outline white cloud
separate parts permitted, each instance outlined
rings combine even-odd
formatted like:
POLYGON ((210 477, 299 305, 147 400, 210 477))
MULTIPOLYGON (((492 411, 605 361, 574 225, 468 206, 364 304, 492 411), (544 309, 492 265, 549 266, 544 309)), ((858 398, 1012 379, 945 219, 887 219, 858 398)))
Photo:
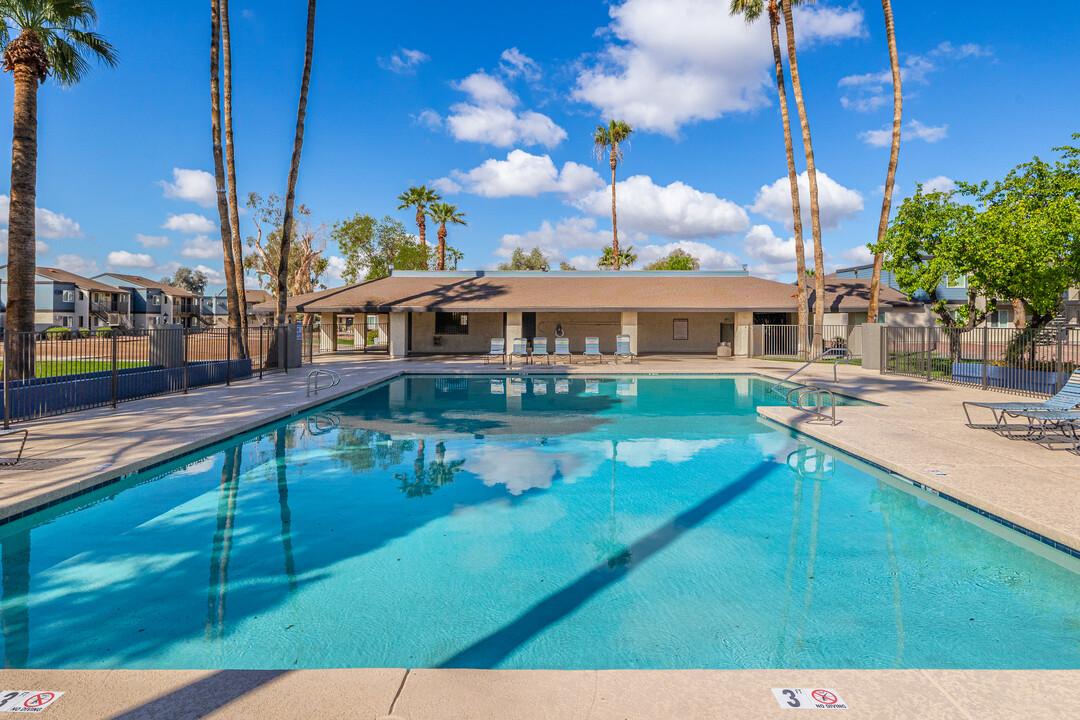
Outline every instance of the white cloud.
POLYGON ((574 162, 566 162, 560 172, 548 154, 534 155, 519 149, 509 152, 506 160, 490 159, 468 172, 453 170, 448 178, 442 178, 431 183, 442 192, 450 194, 463 191, 485 197, 536 196, 542 193, 555 192, 569 194, 578 194, 603 185, 603 181, 593 168, 574 162))
POLYGON ((867 245, 859 245, 852 248, 841 251, 841 258, 847 262, 854 265, 860 265, 872 263, 875 257, 867 245))
MULTIPOLYGON (((794 273, 796 269, 796 243, 793 237, 782 241, 768 225, 754 225, 744 238, 744 248, 747 255, 756 264, 749 269, 756 275, 771 278, 783 273, 794 273)), ((813 252, 812 241, 804 240, 805 259, 807 268, 813 268, 813 252)))
POLYGON ((436 112, 430 109, 426 109, 413 117, 413 121, 417 124, 432 130, 436 130, 442 127, 443 123, 442 117, 436 112))
POLYGON ((182 257, 202 259, 213 259, 221 256, 223 251, 220 240, 216 242, 204 235, 199 235, 193 238, 186 239, 183 244, 184 246, 179 253, 182 257))
POLYGON ((523 53, 515 46, 504 51, 501 55, 500 70, 509 77, 514 78, 523 75, 526 81, 532 83, 538 81, 541 76, 540 67, 535 61, 523 53))
POLYGON ((134 239, 144 247, 147 248, 159 248, 166 247, 170 242, 169 238, 165 236, 153 236, 136 233, 134 239))
POLYGON ((161 227, 163 229, 187 233, 203 233, 213 231, 217 226, 214 222, 202 215, 194 213, 183 213, 178 215, 169 213, 165 222, 161 227))
POLYGON ((216 180, 211 173, 200 170, 173 168, 174 183, 162 180, 158 182, 163 188, 163 197, 195 202, 204 207, 210 207, 216 205, 217 201, 216 180))
POLYGON ((422 63, 431 60, 429 56, 421 51, 402 48, 400 48, 387 58, 379 57, 377 60, 379 66, 392 72, 399 74, 410 74, 415 72, 417 66, 422 63))
MULTIPOLYGON (((851 218, 863 210, 863 199, 860 193, 839 184, 819 169, 817 173, 820 224, 823 230, 834 230, 839 228, 841 220, 851 218)), ((785 176, 768 185, 761 187, 750 209, 772 220, 783 223, 789 231, 794 227, 789 179, 785 176)), ((808 173, 805 171, 797 177, 800 193, 800 205, 805 233, 809 234, 811 227, 811 216, 808 173)))
MULTIPOLYGON (((616 184, 618 218, 620 228, 658 234, 668 237, 683 239, 698 238, 745 231, 749 226, 749 219, 744 209, 732 202, 677 181, 665 186, 657 186, 647 175, 634 175, 616 184)), ((611 215, 611 186, 592 191, 573 203, 578 208, 597 216, 611 215)))
POLYGON ((939 192, 949 192, 956 189, 956 182, 944 175, 940 175, 926 180, 922 183, 924 193, 939 192))
MULTIPOLYGON (((83 236, 79 223, 64 215, 41 207, 35 207, 35 235, 38 240, 38 245, 41 246, 40 238, 50 239, 79 238, 83 236)), ((10 197, 6 194, 0 194, 0 223, 7 224, 10 211, 10 197)), ((39 255, 43 252, 38 248, 39 255)))
MULTIPOLYGON (((602 116, 624 119, 637 129, 673 135, 685 124, 718 118, 727 113, 749 111, 769 104, 773 91, 771 70, 773 62, 766 20, 747 25, 743 19, 729 15, 728 3, 709 0, 628 0, 610 6, 611 23, 605 31, 616 38, 600 52, 595 62, 580 71, 572 96, 597 108, 602 116)), ((863 11, 855 5, 849 8, 801 7, 796 9, 796 24, 802 44, 863 36, 863 11)))
POLYGON ((85 277, 89 277, 99 273, 100 270, 96 260, 75 254, 60 254, 56 256, 56 267, 85 277))
MULTIPOLYGON (((879 72, 845 76, 838 82, 838 86, 845 89, 845 93, 841 98, 841 103, 844 108, 861 112, 868 112, 890 103, 892 99, 892 76, 890 68, 879 72)), ((979 57, 992 55, 992 51, 985 47, 972 43, 955 46, 948 42, 943 42, 927 53, 909 55, 903 61, 900 69, 902 85, 908 86, 913 83, 918 84, 929 84, 928 76, 939 69, 942 60, 957 60, 969 57, 979 57)))
MULTIPOLYGON (((665 244, 654 244, 634 245, 634 252, 639 256, 635 267, 640 269, 653 262, 667 256, 677 249, 687 253, 699 260, 701 269, 708 270, 739 269, 742 264, 738 256, 728 251, 718 249, 706 243, 687 240, 682 240, 665 244)), ((620 460, 622 451, 620 444, 620 460)))
MULTIPOLYGON (((527 251, 538 246, 555 267, 562 261, 568 261, 582 269, 595 268, 595 256, 585 255, 579 251, 595 252, 612 243, 612 235, 610 230, 597 231, 595 218, 575 217, 561 220, 554 224, 545 220, 538 229, 521 234, 507 234, 502 236, 494 253, 499 258, 508 259, 517 247, 527 251)), ((633 233, 620 233, 620 243, 624 245, 645 242, 645 236, 633 233)))
POLYGON ((325 272, 323 276, 325 284, 329 287, 344 284, 343 274, 346 268, 346 263, 343 257, 332 255, 327 258, 328 264, 325 272))
POLYGON ((133 253, 126 251, 113 251, 108 254, 107 258, 107 262, 109 266, 121 268, 154 268, 157 264, 149 254, 133 253))
MULTIPOLYGON (((919 139, 931 144, 947 137, 948 125, 934 126, 928 126, 917 120, 911 120, 902 127, 901 134, 901 140, 919 139)), ((876 147, 884 147, 891 146, 892 140, 892 129, 890 128, 866 131, 859 134, 859 138, 869 145, 876 147)))
POLYGON ((518 113, 514 108, 519 104, 519 100, 505 85, 502 80, 481 70, 454 84, 455 89, 465 92, 469 97, 469 102, 458 103, 451 106, 451 113, 446 119, 446 125, 455 140, 490 144, 500 147, 507 147, 518 144, 527 146, 540 144, 550 148, 556 146, 566 138, 566 131, 545 115, 529 110, 518 113))
MULTIPOLYGON (((211 268, 202 264, 197 264, 194 269, 201 272, 207 276, 208 284, 217 285, 225 285, 225 275, 222 269, 211 268)), ((175 273, 175 268, 171 271, 175 273)), ((171 272, 167 274, 172 274, 171 272)))

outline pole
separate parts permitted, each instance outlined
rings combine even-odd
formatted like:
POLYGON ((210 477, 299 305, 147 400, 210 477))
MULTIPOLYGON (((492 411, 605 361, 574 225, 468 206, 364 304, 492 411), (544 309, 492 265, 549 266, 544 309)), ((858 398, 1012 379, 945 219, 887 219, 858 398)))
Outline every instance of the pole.
POLYGON ((114 410, 117 406, 118 396, 118 365, 117 361, 118 351, 118 338, 117 333, 111 333, 111 340, 111 403, 114 410))
POLYGON ((8 376, 10 371, 9 352, 10 348, 9 341, 9 333, 5 332, 3 343, 4 360, 3 367, 3 398, 4 412, 3 427, 7 430, 10 426, 10 418, 11 414, 10 407, 10 396, 8 376))
POLYGON ((181 328, 182 355, 183 375, 183 393, 187 395, 189 386, 188 367, 187 338, 186 329, 181 328))
POLYGON ((928 326, 925 333, 925 350, 924 357, 926 365, 926 378, 928 382, 932 380, 932 367, 930 354, 931 338, 930 338, 932 329, 928 326))
POLYGON ((989 345, 988 343, 989 327, 984 324, 983 331, 982 371, 982 385, 983 389, 987 389, 989 386, 988 368, 989 364, 989 345))
POLYGON ((226 336, 226 386, 230 385, 231 381, 231 335, 233 328, 228 326, 226 336))
POLYGON ((260 340, 259 347, 259 375, 260 381, 263 377, 263 372, 265 364, 265 360, 263 348, 263 340, 266 328, 259 326, 259 333, 260 340))
POLYGON ((1063 350, 1064 338, 1067 331, 1064 327, 1057 331, 1057 342, 1055 364, 1055 392, 1059 391, 1063 386, 1064 382, 1063 365, 1063 350))

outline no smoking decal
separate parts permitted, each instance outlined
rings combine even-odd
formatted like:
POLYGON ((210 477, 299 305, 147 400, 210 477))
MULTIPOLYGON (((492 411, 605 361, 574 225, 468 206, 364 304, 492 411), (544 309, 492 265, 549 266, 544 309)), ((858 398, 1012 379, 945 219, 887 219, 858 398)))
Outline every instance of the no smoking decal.
POLYGON ((60 691, 34 691, 0 690, 0 712, 10 712, 29 713, 42 712, 55 702, 64 693, 60 691))
POLYGON ((783 709, 849 709, 835 690, 819 688, 773 688, 772 691, 776 700, 783 709))

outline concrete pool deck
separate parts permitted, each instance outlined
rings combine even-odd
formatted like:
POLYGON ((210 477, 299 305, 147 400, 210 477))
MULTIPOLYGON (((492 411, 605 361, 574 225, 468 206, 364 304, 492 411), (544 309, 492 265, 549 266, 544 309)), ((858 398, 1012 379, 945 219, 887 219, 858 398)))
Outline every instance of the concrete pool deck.
MULTIPOLYGON (((665 671, 479 671, 374 669, 271 672, 4 670, 0 674, 5 688, 67 692, 45 713, 54 718, 233 718, 360 717, 475 718, 785 717, 770 690, 774 687, 824 687, 837 690, 850 707, 850 718, 939 717, 943 718, 1076 717, 1074 697, 1080 671, 830 670, 665 671)), ((882 405, 838 407, 838 426, 807 423, 803 414, 785 407, 762 408, 759 414, 1069 546, 1080 549, 1080 456, 965 428, 962 400, 1011 400, 1012 396, 840 366, 840 381, 833 384, 831 365, 816 365, 798 376, 803 383, 812 381, 882 405)), ((342 375, 342 385, 317 397, 305 395, 307 368, 254 381, 132 402, 13 426, 31 429, 23 463, 0 471, 0 521, 337 397, 404 372, 506 372, 474 358, 432 358, 400 360, 352 355, 318 357, 316 366, 332 367, 342 375)), ((690 356, 644 358, 639 364, 514 367, 512 372, 590 375, 632 373, 757 373, 779 378, 799 367, 794 363, 690 356)))

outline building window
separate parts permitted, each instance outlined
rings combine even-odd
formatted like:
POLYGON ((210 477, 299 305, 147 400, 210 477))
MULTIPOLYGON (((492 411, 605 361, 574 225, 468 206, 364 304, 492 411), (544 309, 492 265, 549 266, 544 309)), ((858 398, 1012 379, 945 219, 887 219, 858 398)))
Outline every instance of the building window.
POLYGON ((677 319, 677 318, 673 320, 673 340, 688 340, 688 318, 677 319))
POLYGON ((62 294, 62 299, 64 303, 70 302, 74 302, 75 298, 75 292, 72 290, 64 290, 62 294))
POLYGON ((157 306, 161 305, 161 295, 151 295, 151 304, 157 306))
POLYGON ((455 313, 435 312, 435 334, 442 335, 468 335, 468 313, 455 313))
POLYGON ((62 319, 62 323, 64 327, 71 327, 71 317, 69 316, 63 316, 62 319))
POLYGON ((946 278, 946 287, 950 289, 963 289, 967 288, 967 279, 963 276, 946 278))
POLYGON ((84 327, 84 317, 80 315, 78 318, 78 327, 80 328, 84 327))

